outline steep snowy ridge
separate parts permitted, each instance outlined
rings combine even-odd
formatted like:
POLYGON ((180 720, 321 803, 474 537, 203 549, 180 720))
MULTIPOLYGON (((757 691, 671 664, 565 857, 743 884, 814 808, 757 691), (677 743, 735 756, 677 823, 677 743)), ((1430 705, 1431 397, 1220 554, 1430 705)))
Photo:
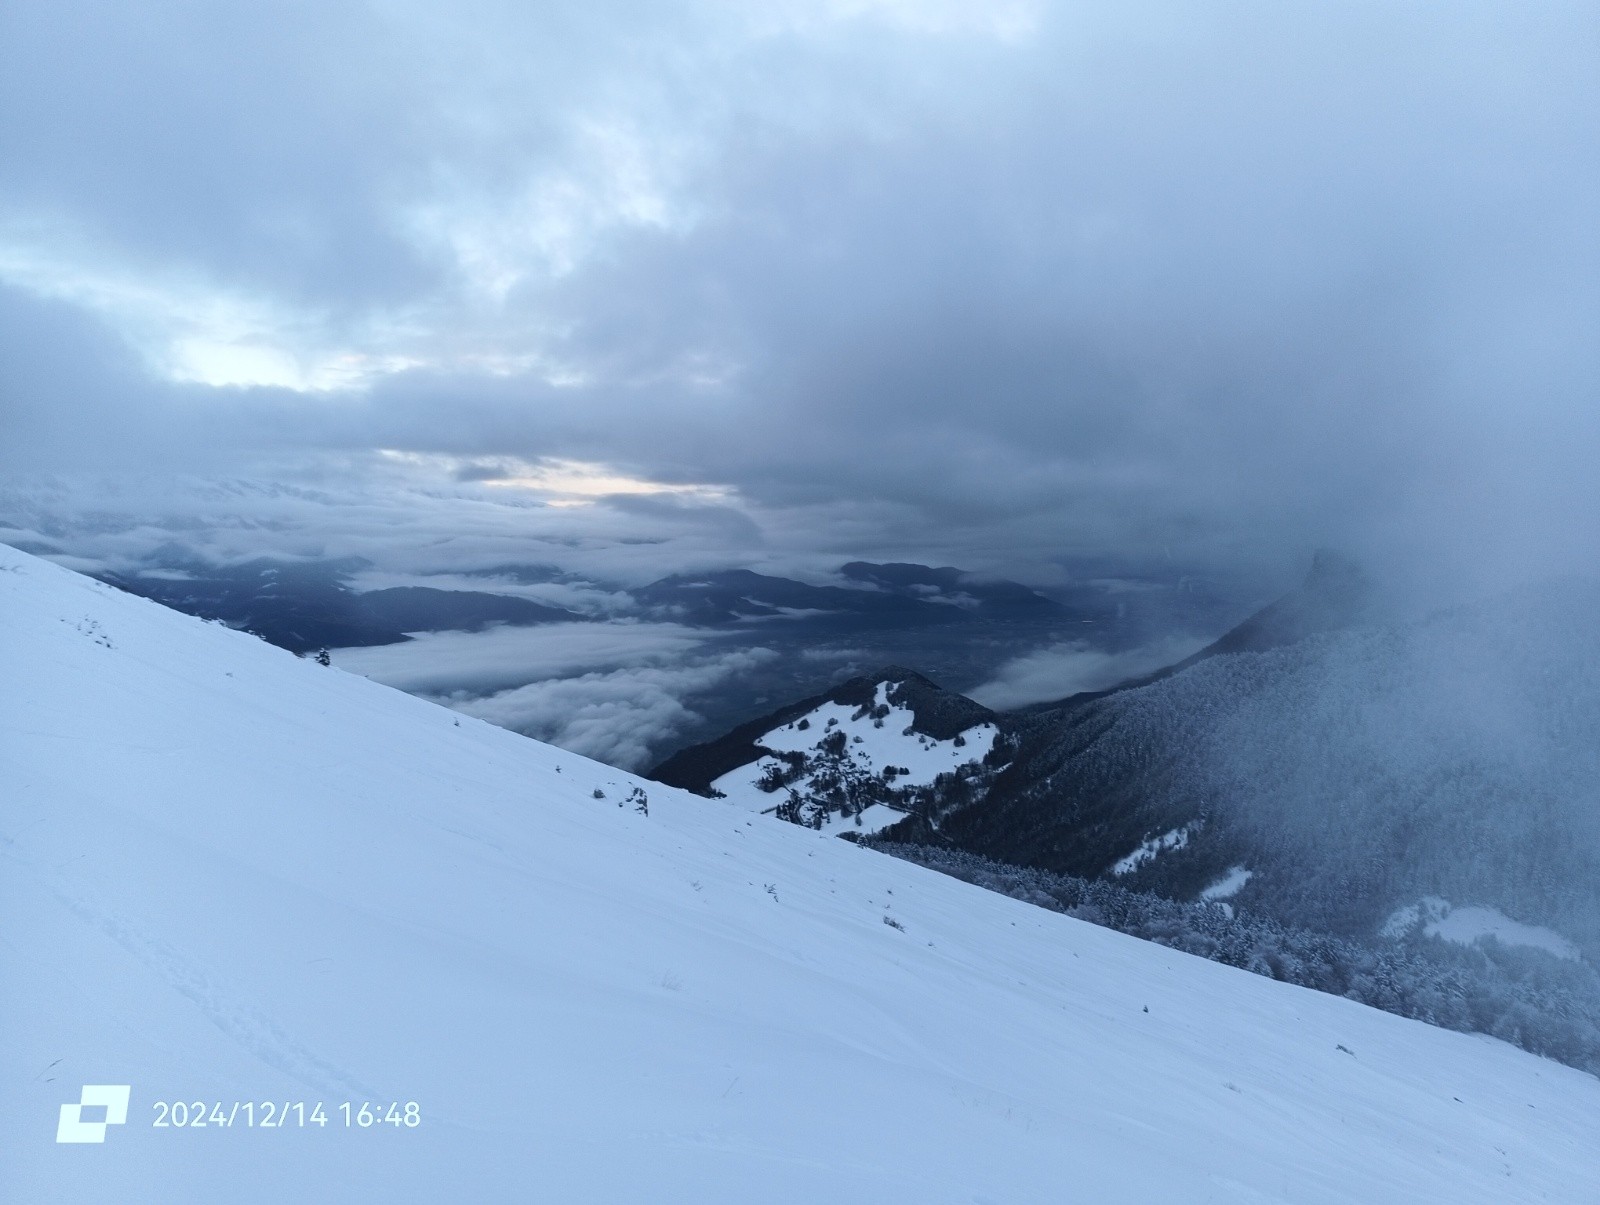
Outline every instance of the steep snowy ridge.
POLYGON ((1600 1180, 1600 1081, 1491 1040, 1448 1033, 1185 956, 1030 907, 837 840, 617 772, 0 548, 0 783, 0 1032, 0 1201, 791 1202, 1582 1201, 1600 1180), (157 1101, 324 1103, 327 1126, 154 1128, 157 1101), (98 1145, 56 1145, 57 1114, 87 1084, 131 1084, 129 1117, 98 1145), (339 1103, 417 1103, 420 1125, 344 1126, 339 1103))

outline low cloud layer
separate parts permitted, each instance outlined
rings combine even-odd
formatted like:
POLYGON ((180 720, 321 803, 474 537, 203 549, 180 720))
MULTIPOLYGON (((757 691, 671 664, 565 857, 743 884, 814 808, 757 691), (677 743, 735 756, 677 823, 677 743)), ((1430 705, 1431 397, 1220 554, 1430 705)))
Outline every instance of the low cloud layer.
POLYGON ((404 643, 334 651, 337 666, 409 692, 456 699, 485 695, 533 680, 569 676, 601 667, 639 668, 684 658, 705 643, 706 635, 680 625, 617 622, 609 623, 565 623, 526 627, 501 626, 481 632, 425 632, 404 643))
POLYGON ((495 627, 482 632, 426 632, 402 644, 334 650, 335 666, 451 706, 459 711, 613 765, 640 770, 679 745, 681 736, 703 720, 691 707, 693 697, 772 662, 778 655, 765 647, 717 648, 710 635, 677 625, 618 621, 607 623, 567 623, 528 627, 495 627))
POLYGON ((967 692, 973 699, 996 710, 1006 710, 1040 702, 1059 700, 1081 692, 1104 690, 1182 660, 1205 645, 1207 640, 1175 636, 1140 648, 1118 652, 1099 651, 1079 641, 1056 644, 1012 660, 1001 666, 990 680, 967 692))
POLYGON ((536 681, 486 698, 453 702, 457 710, 624 769, 645 770, 680 744, 682 735, 702 718, 683 701, 718 687, 732 676, 748 672, 773 659, 777 655, 760 647, 690 660, 687 664, 625 668, 556 680, 536 681))

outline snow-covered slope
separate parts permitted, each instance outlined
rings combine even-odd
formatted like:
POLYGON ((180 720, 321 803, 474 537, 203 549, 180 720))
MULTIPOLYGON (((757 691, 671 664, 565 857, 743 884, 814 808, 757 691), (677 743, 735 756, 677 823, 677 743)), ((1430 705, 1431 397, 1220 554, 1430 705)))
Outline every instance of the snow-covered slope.
POLYGON ((0 549, 0 958, 0 1201, 549 1202, 1584 1201, 1600 1182, 1600 1081, 1487 1039, 1448 1033, 1175 953, 998 896, 812 832, 639 780, 0 549), (159 1102, 248 1102, 323 1104, 328 1125, 154 1127, 159 1102), (88 1084, 132 1085, 129 1117, 98 1145, 55 1143, 59 1110, 88 1084), (340 1103, 393 1103, 398 1124, 344 1125, 340 1103), (636 786, 648 791, 648 815, 625 800, 636 786))

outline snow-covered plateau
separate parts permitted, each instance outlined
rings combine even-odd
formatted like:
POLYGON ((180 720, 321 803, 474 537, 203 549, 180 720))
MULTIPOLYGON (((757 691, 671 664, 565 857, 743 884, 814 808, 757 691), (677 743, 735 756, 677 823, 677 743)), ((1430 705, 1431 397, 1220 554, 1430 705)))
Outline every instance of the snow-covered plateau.
POLYGON ((831 837, 633 777, 0 548, 0 950, 0 1199, 9 1202, 908 1202, 1580 1202, 1600 1199, 1600 1080, 1488 1038, 1451 1033, 1174 952, 999 896, 831 837), (84 1115, 103 1142, 57 1143, 58 1122, 87 1085, 129 1085, 127 1120, 84 1115), (264 1102, 289 1106, 289 1125, 261 1126, 264 1102))

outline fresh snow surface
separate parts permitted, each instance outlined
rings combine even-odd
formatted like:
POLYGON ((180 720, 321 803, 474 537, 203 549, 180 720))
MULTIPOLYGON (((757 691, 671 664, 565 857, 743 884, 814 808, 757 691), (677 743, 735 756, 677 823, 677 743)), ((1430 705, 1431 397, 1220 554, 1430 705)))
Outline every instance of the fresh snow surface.
MULTIPOLYGON (((890 703, 888 682, 878 683, 873 708, 889 708, 888 716, 875 720, 856 706, 828 702, 762 736, 755 743, 774 752, 801 752, 818 759, 822 742, 836 730, 847 734, 846 755, 865 773, 877 778, 888 765, 909 771, 894 778, 894 788, 931 785, 940 774, 952 772, 961 766, 984 759, 992 749, 999 730, 992 724, 978 724, 961 733, 962 745, 909 730, 915 716, 910 708, 890 703)), ((787 799, 785 791, 763 792, 757 784, 770 767, 783 765, 776 757, 766 756, 717 778, 712 784, 733 806, 756 812, 770 812, 787 799)), ((867 835, 905 818, 903 812, 881 805, 873 805, 845 823, 853 830, 867 835)))
POLYGON ((11 1202, 511 1202, 698 1203, 1439 1202, 1595 1201, 1600 1177, 1600 1080, 1483 1037, 1451 1033, 1165 949, 985 891, 829 837, 648 783, 0 548, 0 658, 7 685, 0 717, 0 820, 0 1201, 11 1202), (153 1128, 157 1101, 324 1103, 327 1128, 153 1128), (129 1117, 98 1145, 56 1145, 57 1117, 86 1084, 131 1085, 129 1117), (344 1128, 339 1102, 418 1102, 421 1125, 344 1128), (635 785, 649 792, 649 815, 619 804, 635 785))
POLYGON ((1124 875, 1132 872, 1162 851, 1181 849, 1187 844, 1189 832, 1187 827, 1181 827, 1144 841, 1134 850, 1113 864, 1110 871, 1114 875, 1124 875))
POLYGON ((1396 910, 1382 926, 1381 934, 1391 937, 1402 937, 1420 928, 1424 934, 1439 937, 1458 944, 1469 945, 1491 936, 1502 944, 1540 949, 1564 959, 1577 959, 1581 955, 1574 944, 1551 929, 1517 922, 1495 909, 1482 906, 1455 906, 1443 898, 1428 896, 1418 903, 1396 910))

